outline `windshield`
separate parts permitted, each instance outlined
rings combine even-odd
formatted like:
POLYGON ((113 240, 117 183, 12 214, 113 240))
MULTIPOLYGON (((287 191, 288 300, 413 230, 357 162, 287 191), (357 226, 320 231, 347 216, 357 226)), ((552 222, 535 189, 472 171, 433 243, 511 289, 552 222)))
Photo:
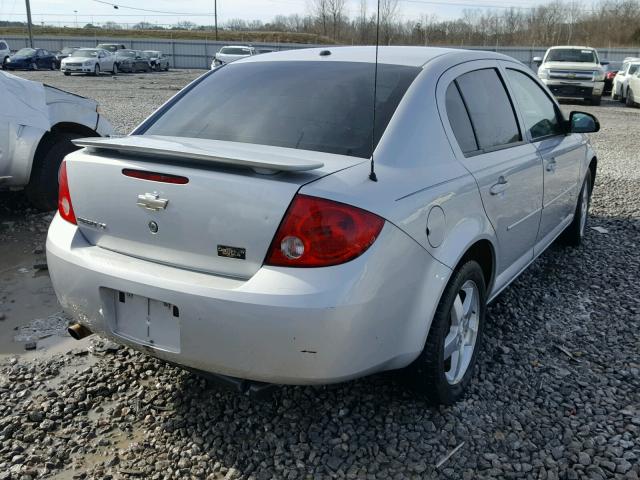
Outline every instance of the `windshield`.
MULTIPOLYGON (((146 134, 211 139, 294 148, 369 158, 372 152, 374 63, 292 61, 288 62, 261 62, 231 65, 215 70, 177 101, 142 133, 146 134)), ((420 71, 418 67, 378 64, 375 144, 380 138, 407 89, 420 71)))
POLYGON ((116 57, 123 57, 132 58, 136 57, 136 56, 135 52, 128 50, 119 50, 116 55, 118 56, 116 57))
POLYGON ((69 54, 73 53, 76 49, 77 48, 70 47, 66 47, 62 49, 61 53, 64 54, 69 54))
POLYGON ((220 51, 219 53, 223 54, 236 55, 250 55, 250 51, 248 48, 230 47, 223 47, 220 51))
POLYGON ((20 56, 31 56, 35 54, 36 52, 36 50, 31 48, 24 48, 19 50, 18 50, 15 55, 20 56))
POLYGON ((112 52, 114 52, 118 50, 118 46, 117 45, 105 44, 100 44, 99 43, 98 48, 106 50, 112 52))
POLYGON ((634 64, 630 65, 628 74, 631 75, 635 74, 638 70, 640 66, 640 64, 634 64))
POLYGON ((73 57, 77 57, 86 58, 96 57, 98 55, 98 51, 96 50, 77 50, 73 53, 73 57))
POLYGON ((549 51, 545 62, 565 62, 588 63, 598 63, 595 51, 587 49, 553 49, 549 51))
POLYGON ((144 54, 145 57, 150 58, 158 57, 160 56, 160 52, 154 51, 145 51, 144 54))

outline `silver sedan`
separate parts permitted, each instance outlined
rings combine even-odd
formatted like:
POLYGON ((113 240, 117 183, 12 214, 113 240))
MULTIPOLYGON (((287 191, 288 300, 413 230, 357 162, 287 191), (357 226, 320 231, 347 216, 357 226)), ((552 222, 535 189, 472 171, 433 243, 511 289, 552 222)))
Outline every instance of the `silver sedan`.
POLYGON ((484 329, 486 306, 558 237, 577 247, 584 236, 597 159, 584 133, 598 131, 598 121, 589 114, 574 112, 566 119, 547 88, 523 64, 496 53, 432 48, 382 47, 377 60, 372 46, 276 52, 240 60, 207 73, 185 88, 125 138, 77 140, 85 148, 69 155, 61 169, 60 207, 47 236, 47 256, 53 284, 62 305, 79 322, 70 328, 77 338, 96 332, 165 360, 218 375, 279 384, 318 384, 343 381, 384 370, 401 369, 410 386, 433 401, 448 404, 460 399, 471 380, 484 329))

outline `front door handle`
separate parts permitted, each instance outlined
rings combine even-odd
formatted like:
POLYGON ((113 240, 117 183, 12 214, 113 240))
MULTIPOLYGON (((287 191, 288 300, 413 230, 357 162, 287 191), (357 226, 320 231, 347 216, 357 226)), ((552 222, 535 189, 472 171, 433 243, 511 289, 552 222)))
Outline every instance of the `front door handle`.
POLYGON ((552 159, 547 160, 546 171, 552 173, 554 173, 556 168, 556 162, 555 158, 550 158, 552 159))
POLYGON ((497 183, 491 186, 490 191, 491 195, 499 195, 503 193, 508 187, 508 181, 502 176, 500 176, 497 183))

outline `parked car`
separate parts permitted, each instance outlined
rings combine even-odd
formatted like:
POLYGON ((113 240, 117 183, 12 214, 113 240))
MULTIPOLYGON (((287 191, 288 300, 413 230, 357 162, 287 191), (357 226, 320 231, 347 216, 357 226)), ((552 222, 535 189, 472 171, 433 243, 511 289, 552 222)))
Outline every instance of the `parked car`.
POLYGON ((157 71, 169 71, 169 60, 162 52, 158 51, 143 51, 143 56, 149 61, 151 68, 157 71))
POLYGON ((635 107, 639 106, 640 102, 640 68, 635 71, 635 73, 629 76, 627 80, 627 87, 625 93, 625 101, 626 105, 631 107, 635 107))
POLYGON ((612 93, 612 98, 615 100, 619 100, 624 103, 626 101, 628 84, 629 79, 640 69, 640 58, 628 58, 624 60, 621 68, 617 73, 613 80, 612 93))
POLYGON ((55 70, 55 56, 47 50, 30 48, 24 48, 19 50, 5 61, 5 67, 10 70, 29 70, 46 69, 55 70))
POLYGON ((5 68, 5 64, 10 55, 10 49, 8 43, 4 40, 0 39, 0 64, 3 69, 5 68))
POLYGON ((595 49, 589 47, 573 46, 558 46, 548 49, 543 58, 535 57, 533 63, 539 63, 538 76, 547 86, 557 98, 576 99, 583 99, 589 101, 594 105, 599 105, 604 88, 605 72, 595 49))
POLYGON ((118 50, 115 55, 119 70, 123 72, 134 73, 141 71, 147 72, 152 70, 148 59, 141 54, 143 52, 131 50, 118 50))
POLYGON ((471 379, 484 332, 486 306, 562 233, 564 241, 578 246, 584 237, 597 157, 584 134, 599 130, 597 119, 588 113, 572 112, 566 119, 548 89, 521 62, 497 53, 421 47, 380 47, 375 118, 373 104, 375 46, 292 50, 244 60, 208 72, 180 92, 125 138, 76 140, 84 149, 68 155, 61 168, 60 208, 48 232, 47 255, 51 280, 63 308, 77 320, 70 330, 77 339, 94 331, 170 362, 231 377, 280 384, 320 384, 343 381, 384 370, 404 368, 409 384, 435 402, 450 403, 460 399, 471 379))
POLYGON ((118 67, 115 61, 116 56, 103 49, 91 48, 82 48, 74 51, 72 55, 62 60, 60 69, 67 77, 73 73, 83 73, 97 76, 103 72, 110 72, 115 76, 118 72, 118 67))
POLYGON ((102 44, 98 44, 96 48, 105 50, 110 52, 113 53, 117 52, 119 50, 126 49, 125 45, 121 44, 111 43, 100 43, 102 44))
POLYGON ((76 50, 80 48, 81 47, 65 47, 59 52, 55 53, 56 63, 56 68, 60 68, 62 60, 71 56, 72 53, 76 50))
POLYGON ((211 66, 211 70, 221 65, 229 63, 244 58, 255 55, 257 54, 256 49, 250 46, 224 46, 215 54, 211 66))
POLYGON ((0 89, 3 93, 0 111, 0 189, 24 189, 28 198, 35 207, 44 210, 54 210, 57 204, 58 188, 58 169, 64 156, 77 148, 70 142, 78 138, 110 135, 113 131, 109 122, 99 114, 97 102, 38 82, 29 81, 4 72, 0 72, 0 89))
POLYGON ((604 66, 605 74, 603 94, 612 93, 613 81, 617 73, 622 66, 622 62, 609 62, 604 66))

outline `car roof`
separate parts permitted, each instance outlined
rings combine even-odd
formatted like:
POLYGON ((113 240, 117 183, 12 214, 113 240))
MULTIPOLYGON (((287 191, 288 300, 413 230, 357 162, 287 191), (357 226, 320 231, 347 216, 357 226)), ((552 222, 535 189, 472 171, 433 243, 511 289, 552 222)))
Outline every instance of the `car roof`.
MULTIPOLYGON (((337 61, 375 63, 376 59, 376 46, 359 46, 355 47, 337 46, 328 46, 321 48, 308 48, 268 53, 239 60, 235 63, 279 61, 337 61), (330 51, 330 55, 320 53, 330 51)), ((467 60, 484 59, 514 60, 510 57, 487 51, 480 51, 448 48, 428 47, 394 46, 383 46, 378 48, 378 63, 417 67, 421 67, 434 58, 448 56, 452 57, 456 56, 463 57, 467 60)))
POLYGON ((596 50, 595 48, 591 47, 583 46, 567 45, 565 46, 558 46, 550 47, 549 50, 558 49, 577 49, 592 50, 596 50))

